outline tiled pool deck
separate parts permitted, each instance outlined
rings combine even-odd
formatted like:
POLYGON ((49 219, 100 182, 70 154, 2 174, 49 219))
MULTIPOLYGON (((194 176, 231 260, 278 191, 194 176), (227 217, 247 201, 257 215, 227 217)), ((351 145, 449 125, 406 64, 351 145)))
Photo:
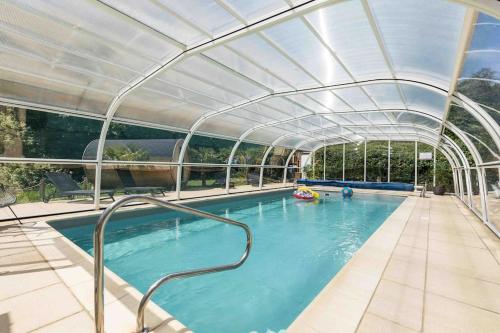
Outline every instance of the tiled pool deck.
MULTIPOLYGON (((457 198, 432 196, 426 199, 410 196, 371 237, 348 264, 343 268, 288 329, 289 333, 377 332, 500 332, 500 241, 457 198)), ((93 332, 93 270, 91 258, 40 219, 25 220, 23 225, 12 223, 0 226, 0 333, 36 332, 93 332)), ((108 270, 106 278, 106 329, 108 333, 134 331, 136 305, 142 295, 108 270)), ((153 303, 145 319, 154 326, 160 325, 154 332, 190 332, 153 303)), ((379 192, 387 194, 402 194, 398 193, 379 192)))

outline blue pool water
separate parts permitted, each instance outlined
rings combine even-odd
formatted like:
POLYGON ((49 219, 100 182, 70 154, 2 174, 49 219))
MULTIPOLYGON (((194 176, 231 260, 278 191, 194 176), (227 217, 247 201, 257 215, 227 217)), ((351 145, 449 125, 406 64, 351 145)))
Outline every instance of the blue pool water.
MULTIPOLYGON (((356 251, 404 199, 403 197, 355 194, 352 199, 343 199, 338 192, 330 199, 316 203, 299 201, 292 197, 290 192, 277 193, 215 202, 195 207, 246 223, 250 226, 254 237, 254 245, 248 261, 236 270, 171 282, 160 289, 154 296, 154 301, 197 333, 219 333, 278 332, 287 328, 297 316, 353 255, 356 251)), ((177 271, 233 262, 241 256, 245 246, 245 234, 240 228, 212 221, 178 215, 162 210, 150 210, 145 214, 132 217, 119 216, 108 225, 105 237, 105 265, 142 292, 146 291, 151 284, 165 274, 177 271)), ((79 226, 70 227, 63 223, 53 223, 55 227, 86 251, 92 254, 92 239, 93 225, 86 221, 71 221, 79 226)))

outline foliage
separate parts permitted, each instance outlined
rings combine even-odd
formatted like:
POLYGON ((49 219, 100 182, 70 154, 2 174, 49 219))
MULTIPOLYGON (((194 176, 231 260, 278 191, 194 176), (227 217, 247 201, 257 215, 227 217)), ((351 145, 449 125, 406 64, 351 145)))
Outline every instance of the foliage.
POLYGON ((133 145, 129 145, 123 146, 109 146, 105 148, 103 155, 104 159, 118 161, 146 161, 150 160, 150 156, 147 151, 133 145))
POLYGON ((18 142, 26 138, 26 125, 18 119, 17 115, 17 111, 13 107, 5 106, 0 106, 0 154, 2 154, 11 147, 18 142))

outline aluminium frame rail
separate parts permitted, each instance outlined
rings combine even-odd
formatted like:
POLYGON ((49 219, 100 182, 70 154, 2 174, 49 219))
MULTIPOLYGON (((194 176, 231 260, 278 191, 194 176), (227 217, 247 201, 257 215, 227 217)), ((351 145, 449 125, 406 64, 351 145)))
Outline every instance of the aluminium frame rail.
POLYGON ((175 204, 152 197, 141 195, 130 195, 115 202, 103 211, 95 227, 94 234, 94 279, 95 333, 104 333, 104 235, 105 227, 110 218, 113 213, 126 204, 132 202, 142 202, 170 209, 175 211, 210 219, 227 224, 238 226, 244 230, 246 235, 246 246, 243 254, 238 261, 230 264, 202 268, 173 273, 167 275, 161 278, 154 283, 143 297, 140 302, 137 314, 137 328, 138 332, 149 332, 149 328, 145 327, 144 318, 144 314, 146 307, 155 291, 161 286, 168 281, 235 269, 241 266, 248 258, 252 245, 253 240, 251 230, 246 224, 181 205, 175 204))

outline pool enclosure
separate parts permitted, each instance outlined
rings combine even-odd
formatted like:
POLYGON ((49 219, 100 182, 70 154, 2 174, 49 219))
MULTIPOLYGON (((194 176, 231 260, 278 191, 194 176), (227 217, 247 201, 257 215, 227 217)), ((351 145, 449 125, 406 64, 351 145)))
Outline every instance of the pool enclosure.
POLYGON ((499 221, 500 125, 500 3, 495 1, 395 0, 275 0, 259 1, 216 0, 190 1, 54 0, 36 1, 7 0, 0 2, 0 137, 0 183, 28 192, 37 190, 44 171, 70 172, 83 188, 94 190, 94 207, 100 206, 100 189, 121 187, 115 171, 128 169, 138 186, 159 185, 182 199, 184 192, 217 188, 228 194, 245 185, 251 191, 289 184, 302 173, 315 178, 389 182, 397 181, 434 186, 443 183, 498 234, 499 221), (432 152, 431 160, 420 160, 420 153, 432 152))

